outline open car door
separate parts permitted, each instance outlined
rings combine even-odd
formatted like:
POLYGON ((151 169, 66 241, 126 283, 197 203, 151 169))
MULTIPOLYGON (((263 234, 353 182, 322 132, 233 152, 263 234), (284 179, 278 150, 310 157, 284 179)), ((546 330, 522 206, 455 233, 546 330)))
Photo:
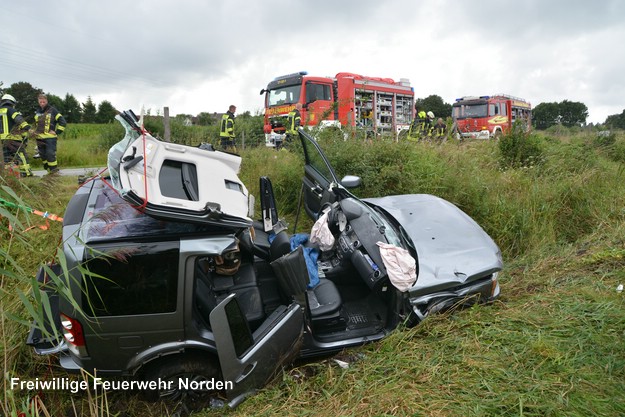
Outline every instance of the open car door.
POLYGON ((253 200, 238 175, 242 159, 237 155, 215 150, 210 145, 194 147, 166 142, 157 139, 144 130, 136 116, 130 110, 119 114, 116 118, 126 130, 126 136, 109 150, 108 167, 113 185, 122 197, 136 208, 153 217, 169 221, 181 221, 213 224, 220 227, 249 227, 252 223, 253 200))
POLYGON ((210 314, 210 321, 214 336, 223 377, 230 406, 235 407, 248 396, 260 388, 278 371, 297 357, 302 344, 304 327, 304 313, 299 304, 294 303, 289 306, 279 306, 263 323, 257 330, 252 333, 233 293, 214 308, 210 314))
POLYGON ((303 146, 305 161, 303 184, 304 205, 306 212, 311 219, 316 220, 322 207, 326 204, 330 204, 336 201, 337 197, 333 190, 339 183, 333 170, 327 159, 312 136, 299 127, 299 134, 301 142, 303 146))

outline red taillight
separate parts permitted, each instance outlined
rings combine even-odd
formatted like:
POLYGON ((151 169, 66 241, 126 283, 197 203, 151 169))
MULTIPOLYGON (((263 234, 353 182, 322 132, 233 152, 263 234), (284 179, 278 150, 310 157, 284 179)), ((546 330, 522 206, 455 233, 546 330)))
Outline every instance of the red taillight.
POLYGON ((271 133, 272 129, 271 125, 269 124, 265 124, 263 128, 264 133, 267 134, 271 133))
POLYGON ((66 341, 68 342, 70 350, 77 355, 87 355, 84 335, 82 327, 79 321, 66 315, 61 313, 61 322, 63 329, 63 334, 66 341))

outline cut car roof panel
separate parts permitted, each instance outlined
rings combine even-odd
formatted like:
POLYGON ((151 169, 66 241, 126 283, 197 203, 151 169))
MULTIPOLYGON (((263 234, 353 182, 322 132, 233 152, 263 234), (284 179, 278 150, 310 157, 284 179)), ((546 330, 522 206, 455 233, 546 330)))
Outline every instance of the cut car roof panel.
POLYGON ((146 132, 140 132, 127 116, 117 118, 126 129, 126 137, 113 147, 109 153, 109 168, 114 186, 124 199, 149 214, 161 218, 176 221, 205 222, 215 223, 222 219, 227 223, 251 224, 250 201, 247 189, 238 177, 241 161, 240 156, 215 150, 211 147, 194 147, 161 141, 146 132))

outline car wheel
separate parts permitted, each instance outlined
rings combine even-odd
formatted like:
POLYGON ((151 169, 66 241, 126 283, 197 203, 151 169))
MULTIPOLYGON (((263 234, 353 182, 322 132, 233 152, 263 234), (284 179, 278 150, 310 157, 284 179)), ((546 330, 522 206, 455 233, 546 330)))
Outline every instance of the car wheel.
POLYGON ((144 396, 147 400, 154 401, 160 400, 171 403, 183 404, 187 407, 197 405, 207 404, 211 397, 219 392, 211 387, 222 380, 221 372, 215 358, 209 354, 204 355, 188 354, 182 354, 170 358, 166 358, 150 365, 142 374, 142 378, 146 381, 155 381, 159 383, 158 389, 145 391, 144 396))

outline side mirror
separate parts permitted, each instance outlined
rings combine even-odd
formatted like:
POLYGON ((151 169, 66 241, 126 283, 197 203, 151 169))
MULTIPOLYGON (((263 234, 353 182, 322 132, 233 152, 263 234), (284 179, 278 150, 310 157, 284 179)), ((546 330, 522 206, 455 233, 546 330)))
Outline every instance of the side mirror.
POLYGON ((359 176, 347 175, 341 180, 341 185, 342 185, 346 188, 350 189, 351 188, 355 188, 360 186, 362 182, 361 178, 359 176))
POLYGON ((268 91, 266 90, 264 88, 260 90, 260 95, 262 95, 266 92, 268 91))

